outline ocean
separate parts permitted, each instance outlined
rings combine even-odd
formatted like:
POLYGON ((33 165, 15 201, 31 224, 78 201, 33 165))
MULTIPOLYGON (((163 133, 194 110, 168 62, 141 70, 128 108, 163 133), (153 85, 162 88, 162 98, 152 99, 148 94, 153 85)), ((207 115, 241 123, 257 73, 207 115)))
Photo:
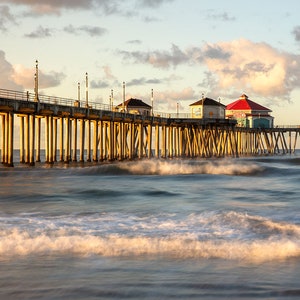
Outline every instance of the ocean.
POLYGON ((0 167, 0 300, 35 299, 214 299, 300 299, 300 154, 282 156, 269 156, 238 158, 150 160, 129 161, 97 164, 36 164, 35 168, 17 164, 13 168, 0 167))

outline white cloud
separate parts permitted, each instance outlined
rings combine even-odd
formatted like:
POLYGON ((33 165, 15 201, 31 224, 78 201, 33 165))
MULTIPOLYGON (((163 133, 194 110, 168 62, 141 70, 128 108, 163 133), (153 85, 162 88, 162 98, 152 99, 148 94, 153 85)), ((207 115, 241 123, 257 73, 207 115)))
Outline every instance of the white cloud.
MULTIPOLYGON (((13 71, 12 78, 13 80, 17 85, 22 86, 27 89, 33 89, 34 85, 34 79, 35 69, 31 68, 25 68, 24 66, 20 65, 16 65, 13 67, 13 71)), ((60 85, 65 76, 63 73, 54 72, 50 72, 46 73, 42 71, 39 68, 39 87, 42 89, 53 87, 60 85)))
POLYGON ((226 57, 221 56, 217 57, 204 56, 203 62, 212 73, 217 77, 217 82, 215 82, 215 88, 221 90, 225 93, 230 90, 245 91, 248 93, 276 99, 283 98, 288 99, 293 89, 299 87, 300 81, 299 56, 288 53, 284 53, 279 51, 265 43, 256 43, 243 39, 227 42, 223 42, 205 46, 204 50, 208 48, 222 49, 222 52, 230 54, 226 57))
POLYGON ((265 43, 257 43, 244 39, 240 39, 227 42, 222 42, 211 44, 205 44, 200 47, 192 47, 182 51, 178 46, 172 45, 171 51, 135 51, 131 52, 127 51, 120 51, 124 59, 136 63, 149 64, 156 68, 162 68, 167 69, 181 65, 190 65, 193 69, 205 66, 208 71, 204 73, 205 78, 200 85, 211 89, 211 92, 216 93, 223 96, 227 95, 238 94, 244 91, 255 96, 270 97, 274 98, 274 101, 283 100, 289 100, 291 92, 300 86, 300 55, 293 54, 286 52, 281 52, 265 43))
POLYGON ((4 51, 0 50, 0 87, 3 88, 13 90, 23 90, 23 86, 15 81, 14 78, 14 69, 12 65, 6 60, 4 51))

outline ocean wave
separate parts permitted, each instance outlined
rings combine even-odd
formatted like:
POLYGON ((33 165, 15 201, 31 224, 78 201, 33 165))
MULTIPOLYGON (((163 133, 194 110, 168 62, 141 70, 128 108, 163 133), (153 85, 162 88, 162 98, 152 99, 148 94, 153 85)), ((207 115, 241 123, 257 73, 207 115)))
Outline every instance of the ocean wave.
POLYGON ((291 257, 300 257, 300 247, 299 240, 293 240, 284 238, 273 241, 266 240, 262 241, 255 240, 249 241, 212 241, 214 240, 204 241, 188 238, 186 236, 152 237, 139 236, 133 237, 114 235, 103 237, 88 235, 83 236, 79 235, 51 237, 44 234, 35 237, 31 237, 27 232, 20 232, 16 231, 1 239, 0 246, 0 254, 2 259, 18 256, 35 255, 67 254, 82 255, 98 255, 110 257, 116 256, 120 257, 125 256, 164 256, 184 259, 193 258, 218 258, 230 260, 242 260, 252 262, 259 262, 290 258, 291 257))
POLYGON ((225 175, 253 175, 261 173, 264 171, 264 167, 256 163, 231 159, 219 159, 187 160, 182 159, 168 160, 159 160, 154 159, 150 160, 129 161, 107 164, 82 169, 74 170, 80 174, 91 175, 158 175, 162 176, 171 175, 187 175, 202 174, 225 175))
POLYGON ((0 259, 8 259, 16 256, 61 254, 115 256, 164 256, 183 259, 196 258, 216 258, 257 262, 283 259, 300 256, 300 225, 276 221, 259 216, 250 216, 245 213, 229 211, 227 212, 207 212, 199 214, 192 214, 180 219, 176 214, 169 215, 147 216, 140 217, 131 215, 111 214, 92 214, 72 216, 44 218, 37 215, 24 215, 9 221, 2 216, 1 220, 3 225, 0 230, 0 259))

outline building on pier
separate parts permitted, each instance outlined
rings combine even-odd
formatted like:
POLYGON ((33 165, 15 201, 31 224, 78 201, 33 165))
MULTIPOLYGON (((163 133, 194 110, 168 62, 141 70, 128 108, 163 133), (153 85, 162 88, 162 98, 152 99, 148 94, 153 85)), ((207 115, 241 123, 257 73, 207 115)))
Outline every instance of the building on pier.
POLYGON ((205 97, 194 103, 190 105, 191 109, 191 118, 212 119, 210 118, 217 119, 225 119, 225 110, 226 106, 217 101, 210 98, 205 97))
POLYGON ((226 106, 226 118, 231 119, 237 119, 237 126, 241 127, 252 128, 273 128, 273 122, 274 118, 268 113, 273 112, 269 109, 249 99, 247 95, 242 94, 239 99, 231 103, 226 106))
POLYGON ((141 100, 139 99, 131 98, 122 103, 120 103, 120 104, 116 106, 116 110, 119 111, 123 111, 127 113, 134 114, 147 115, 145 116, 151 115, 151 113, 152 107, 141 100), (124 109, 123 107, 124 105, 124 109))

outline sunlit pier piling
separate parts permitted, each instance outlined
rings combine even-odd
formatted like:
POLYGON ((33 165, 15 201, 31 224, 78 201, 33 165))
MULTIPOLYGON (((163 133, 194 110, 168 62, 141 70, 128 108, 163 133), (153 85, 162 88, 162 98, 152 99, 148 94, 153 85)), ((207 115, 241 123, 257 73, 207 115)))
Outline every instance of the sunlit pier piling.
POLYGON ((159 114, 144 115, 116 112, 109 106, 82 101, 39 95, 38 100, 35 94, 0 89, 0 141, 1 161, 4 166, 14 166, 14 154, 16 139, 18 139, 20 163, 33 165, 37 162, 43 162, 51 164, 58 162, 89 162, 100 163, 104 161, 129 160, 147 158, 179 158, 222 157, 229 156, 234 157, 250 155, 270 155, 291 153, 295 151, 300 128, 296 126, 282 128, 256 129, 236 127, 234 120, 222 119, 199 119, 183 117, 179 114, 159 114), (45 152, 42 160, 41 149, 45 152))

